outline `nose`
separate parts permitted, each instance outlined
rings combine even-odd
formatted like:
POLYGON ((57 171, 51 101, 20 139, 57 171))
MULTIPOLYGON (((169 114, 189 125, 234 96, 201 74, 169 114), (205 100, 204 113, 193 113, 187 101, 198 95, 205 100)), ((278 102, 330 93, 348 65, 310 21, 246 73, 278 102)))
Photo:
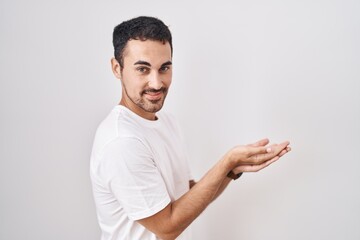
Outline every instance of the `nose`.
POLYGON ((149 88, 155 89, 157 90, 163 87, 163 82, 161 78, 158 73, 154 73, 150 75, 149 78, 148 84, 149 88))

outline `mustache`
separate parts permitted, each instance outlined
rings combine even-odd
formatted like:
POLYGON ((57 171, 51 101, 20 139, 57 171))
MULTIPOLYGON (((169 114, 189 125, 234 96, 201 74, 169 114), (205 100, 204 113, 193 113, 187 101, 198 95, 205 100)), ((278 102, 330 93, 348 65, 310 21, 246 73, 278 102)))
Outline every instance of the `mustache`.
POLYGON ((167 88, 163 87, 159 89, 146 89, 143 91, 142 91, 141 95, 143 95, 147 93, 158 93, 160 92, 165 93, 167 92, 167 88))

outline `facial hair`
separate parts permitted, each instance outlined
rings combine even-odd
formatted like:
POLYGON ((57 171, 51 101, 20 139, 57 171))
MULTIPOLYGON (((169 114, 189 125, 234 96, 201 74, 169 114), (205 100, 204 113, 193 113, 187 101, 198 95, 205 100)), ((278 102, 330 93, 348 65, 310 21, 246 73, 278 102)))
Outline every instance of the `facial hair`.
POLYGON ((163 87, 159 89, 146 89, 139 93, 139 97, 130 97, 130 96, 127 91, 126 86, 123 86, 125 91, 125 93, 130 100, 137 106, 146 112, 155 113, 159 111, 160 111, 163 106, 166 96, 167 96, 168 88, 163 87), (145 98, 144 97, 145 93, 154 93, 163 92, 163 97, 157 100, 149 100, 145 98))

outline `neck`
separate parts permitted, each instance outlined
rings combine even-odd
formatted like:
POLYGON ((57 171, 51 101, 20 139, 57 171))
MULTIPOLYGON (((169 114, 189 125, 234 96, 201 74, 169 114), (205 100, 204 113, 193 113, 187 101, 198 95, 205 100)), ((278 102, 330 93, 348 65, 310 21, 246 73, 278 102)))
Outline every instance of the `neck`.
POLYGON ((141 117, 152 121, 157 120, 155 113, 147 112, 142 109, 132 102, 131 100, 129 101, 126 99, 122 98, 119 104, 127 108, 133 112, 141 117))

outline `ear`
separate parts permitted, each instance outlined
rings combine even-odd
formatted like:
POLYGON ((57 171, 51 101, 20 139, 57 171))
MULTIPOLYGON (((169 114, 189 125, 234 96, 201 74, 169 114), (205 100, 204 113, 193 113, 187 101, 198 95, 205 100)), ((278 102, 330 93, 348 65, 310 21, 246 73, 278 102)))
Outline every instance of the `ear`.
POLYGON ((121 67, 118 61, 114 58, 112 58, 111 61, 111 65, 112 71, 116 78, 117 78, 121 80, 121 67))

